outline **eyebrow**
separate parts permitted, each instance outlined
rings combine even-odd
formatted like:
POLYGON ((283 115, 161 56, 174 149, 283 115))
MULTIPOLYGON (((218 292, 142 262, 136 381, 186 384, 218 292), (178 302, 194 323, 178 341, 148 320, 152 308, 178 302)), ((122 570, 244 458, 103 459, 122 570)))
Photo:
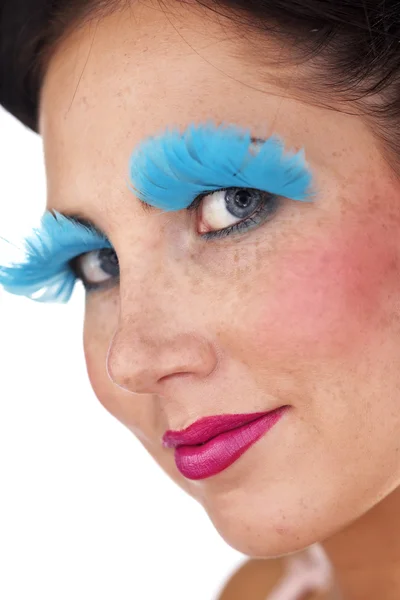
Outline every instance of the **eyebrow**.
MULTIPOLYGON (((59 210, 58 212, 68 219, 74 223, 91 229, 101 237, 104 237, 108 239, 108 236, 103 229, 102 229, 91 219, 87 217, 80 213, 76 212, 71 213, 66 210, 59 210)), ((143 200, 139 199, 139 205, 143 211, 147 214, 151 212, 155 212, 161 210, 147 203, 143 200)), ((46 210, 52 211, 54 209, 50 208, 46 210)))
MULTIPOLYGON (((78 224, 91 229, 101 237, 108 237, 104 231, 90 219, 86 217, 79 213, 70 213, 67 211, 64 212, 63 210, 57 211, 74 223, 78 224)), ((55 210, 50 208, 50 211, 55 210)))

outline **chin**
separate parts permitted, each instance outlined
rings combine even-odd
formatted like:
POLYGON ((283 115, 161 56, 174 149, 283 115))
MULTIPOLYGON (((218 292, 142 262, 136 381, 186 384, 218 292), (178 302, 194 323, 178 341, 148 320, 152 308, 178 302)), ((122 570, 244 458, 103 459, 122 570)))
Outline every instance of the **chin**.
MULTIPOLYGON (((284 506, 277 501, 274 507, 266 498, 263 504, 258 496, 253 503, 251 497, 241 494, 229 493, 223 498, 203 500, 202 504, 215 528, 227 544, 236 550, 252 558, 259 558, 272 559, 298 552, 317 542, 323 540, 330 533, 325 526, 320 529, 310 514, 310 521, 301 514, 305 509, 297 502, 297 509, 294 502, 290 512, 290 506, 284 506)), ((321 519, 320 526, 325 521, 321 519)))

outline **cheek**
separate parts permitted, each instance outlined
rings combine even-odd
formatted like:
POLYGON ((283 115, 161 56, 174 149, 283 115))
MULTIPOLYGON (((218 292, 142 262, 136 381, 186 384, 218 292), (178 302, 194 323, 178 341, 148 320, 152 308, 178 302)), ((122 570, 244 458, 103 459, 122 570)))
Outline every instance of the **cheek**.
POLYGON ((331 357, 360 343, 361 338, 366 341, 370 333, 382 323, 385 315, 393 311, 393 303, 397 302, 400 280, 397 251, 394 245, 389 243, 384 231, 378 227, 374 229, 332 231, 322 240, 296 248, 294 244, 274 265, 273 274, 269 274, 267 285, 255 285, 258 291, 257 298, 251 301, 246 320, 259 343, 266 349, 287 355, 299 351, 321 356, 325 353, 331 357))
POLYGON ((87 371, 90 383, 97 398, 104 407, 121 422, 125 423, 126 408, 124 407, 125 397, 128 393, 116 387, 108 377, 106 369, 107 352, 117 324, 118 314, 117 300, 109 299, 97 301, 88 297, 86 305, 83 340, 84 344, 84 351, 87 371))
MULTIPOLYGON (((157 399, 151 395, 134 396, 130 393, 116 387, 107 376, 106 369, 106 358, 109 345, 114 330, 110 329, 106 322, 99 318, 99 313, 95 311, 88 311, 88 315, 85 320, 84 337, 84 346, 87 371, 91 385, 96 396, 105 409, 129 429, 138 439, 146 449, 174 481, 184 489, 189 495, 196 496, 196 486, 186 479, 177 471, 172 453, 167 453, 158 441, 168 425, 163 420, 157 399)), ((111 311, 105 310, 103 316, 109 315, 111 311)))
MULTIPOLYGON (((117 328, 119 311, 118 296, 115 292, 115 298, 104 298, 87 303, 84 330, 84 349, 87 372, 93 390, 97 398, 106 410, 133 432, 145 445, 154 437, 154 431, 165 430, 166 426, 159 419, 160 412, 156 397, 151 394, 136 395, 127 390, 121 388, 112 382, 107 373, 107 356, 111 341, 117 328)), ((147 448, 154 455, 154 449, 147 448)))
POLYGON ((96 319, 86 316, 84 330, 84 350, 87 372, 93 390, 101 404, 110 412, 115 415, 118 408, 113 399, 112 383, 107 375, 106 368, 106 357, 110 338, 108 336, 99 334, 96 325, 96 319))
POLYGON ((106 359, 109 345, 118 323, 118 312, 117 299, 112 298, 98 299, 94 296, 88 296, 86 300, 83 338, 86 363, 88 374, 93 387, 97 386, 100 379, 104 384, 108 378, 106 372, 106 359))
POLYGON ((148 430, 152 428, 154 420, 154 406, 149 396, 144 402, 143 397, 133 396, 129 391, 121 389, 114 384, 107 375, 106 366, 106 357, 110 338, 99 340, 96 336, 92 336, 89 327, 86 337, 84 348, 87 371, 91 386, 97 398, 106 410, 127 427, 139 437, 144 431, 147 436, 148 430))

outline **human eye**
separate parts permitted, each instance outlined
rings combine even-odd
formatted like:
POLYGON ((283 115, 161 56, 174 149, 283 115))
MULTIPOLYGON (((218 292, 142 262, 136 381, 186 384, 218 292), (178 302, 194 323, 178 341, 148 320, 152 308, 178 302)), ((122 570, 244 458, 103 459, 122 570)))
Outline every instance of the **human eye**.
POLYGON ((200 194, 187 209, 191 211, 196 211, 200 221, 199 229, 200 237, 207 239, 215 239, 244 233, 259 226, 275 214, 284 200, 278 195, 252 188, 236 187, 231 187, 204 194, 200 194))
MULTIPOLYGON (((40 226, 34 228, 30 235, 22 240, 23 256, 6 264, 0 263, 0 284, 7 292, 23 296, 39 302, 54 302, 67 303, 71 296, 76 282, 79 278, 90 289, 99 289, 107 284, 108 274, 112 275, 112 281, 116 282, 115 275, 117 269, 115 253, 109 240, 95 225, 84 219, 65 215, 54 210, 49 210, 42 216, 40 226), (98 274, 97 269, 103 269, 107 274, 98 274), (106 265, 107 261, 115 264, 112 268, 106 265)), ((12 242, 5 240, 14 249, 21 249, 12 242)))
POLYGON ((105 287, 110 281, 114 284, 119 278, 119 264, 117 254, 113 248, 103 248, 81 254, 70 261, 70 267, 77 279, 81 280, 86 291, 93 291, 105 287))

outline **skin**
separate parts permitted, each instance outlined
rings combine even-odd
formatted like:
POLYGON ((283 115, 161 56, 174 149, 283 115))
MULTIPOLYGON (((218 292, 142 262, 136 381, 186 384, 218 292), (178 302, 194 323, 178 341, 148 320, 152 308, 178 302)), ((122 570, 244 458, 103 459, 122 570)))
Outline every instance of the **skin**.
POLYGON ((40 119, 47 173, 48 207, 67 213, 80 213, 103 229, 119 255, 121 285, 86 296, 84 347, 90 381, 100 402, 140 439, 147 450, 176 483, 200 503, 227 544, 250 556, 272 558, 297 552, 315 542, 322 542, 335 568, 346 600, 398 599, 400 592, 400 393, 400 284, 399 261, 400 182, 385 161, 377 139, 361 117, 317 107, 276 82, 276 71, 248 62, 245 39, 239 39, 230 21, 208 15, 187 5, 168 14, 150 3, 141 3, 70 33, 52 56, 43 86, 40 119), (140 140, 173 124, 183 127, 210 118, 248 127, 261 138, 277 132, 293 150, 304 148, 319 194, 312 204, 283 199, 281 210, 267 223, 238 237, 203 242, 198 235, 198 222, 184 211, 144 213, 126 184, 127 160, 140 140), (264 411, 286 404, 292 407, 282 420, 234 464, 214 477, 198 481, 184 479, 175 466, 173 450, 162 448, 161 438, 166 429, 182 429, 205 415, 264 411))

